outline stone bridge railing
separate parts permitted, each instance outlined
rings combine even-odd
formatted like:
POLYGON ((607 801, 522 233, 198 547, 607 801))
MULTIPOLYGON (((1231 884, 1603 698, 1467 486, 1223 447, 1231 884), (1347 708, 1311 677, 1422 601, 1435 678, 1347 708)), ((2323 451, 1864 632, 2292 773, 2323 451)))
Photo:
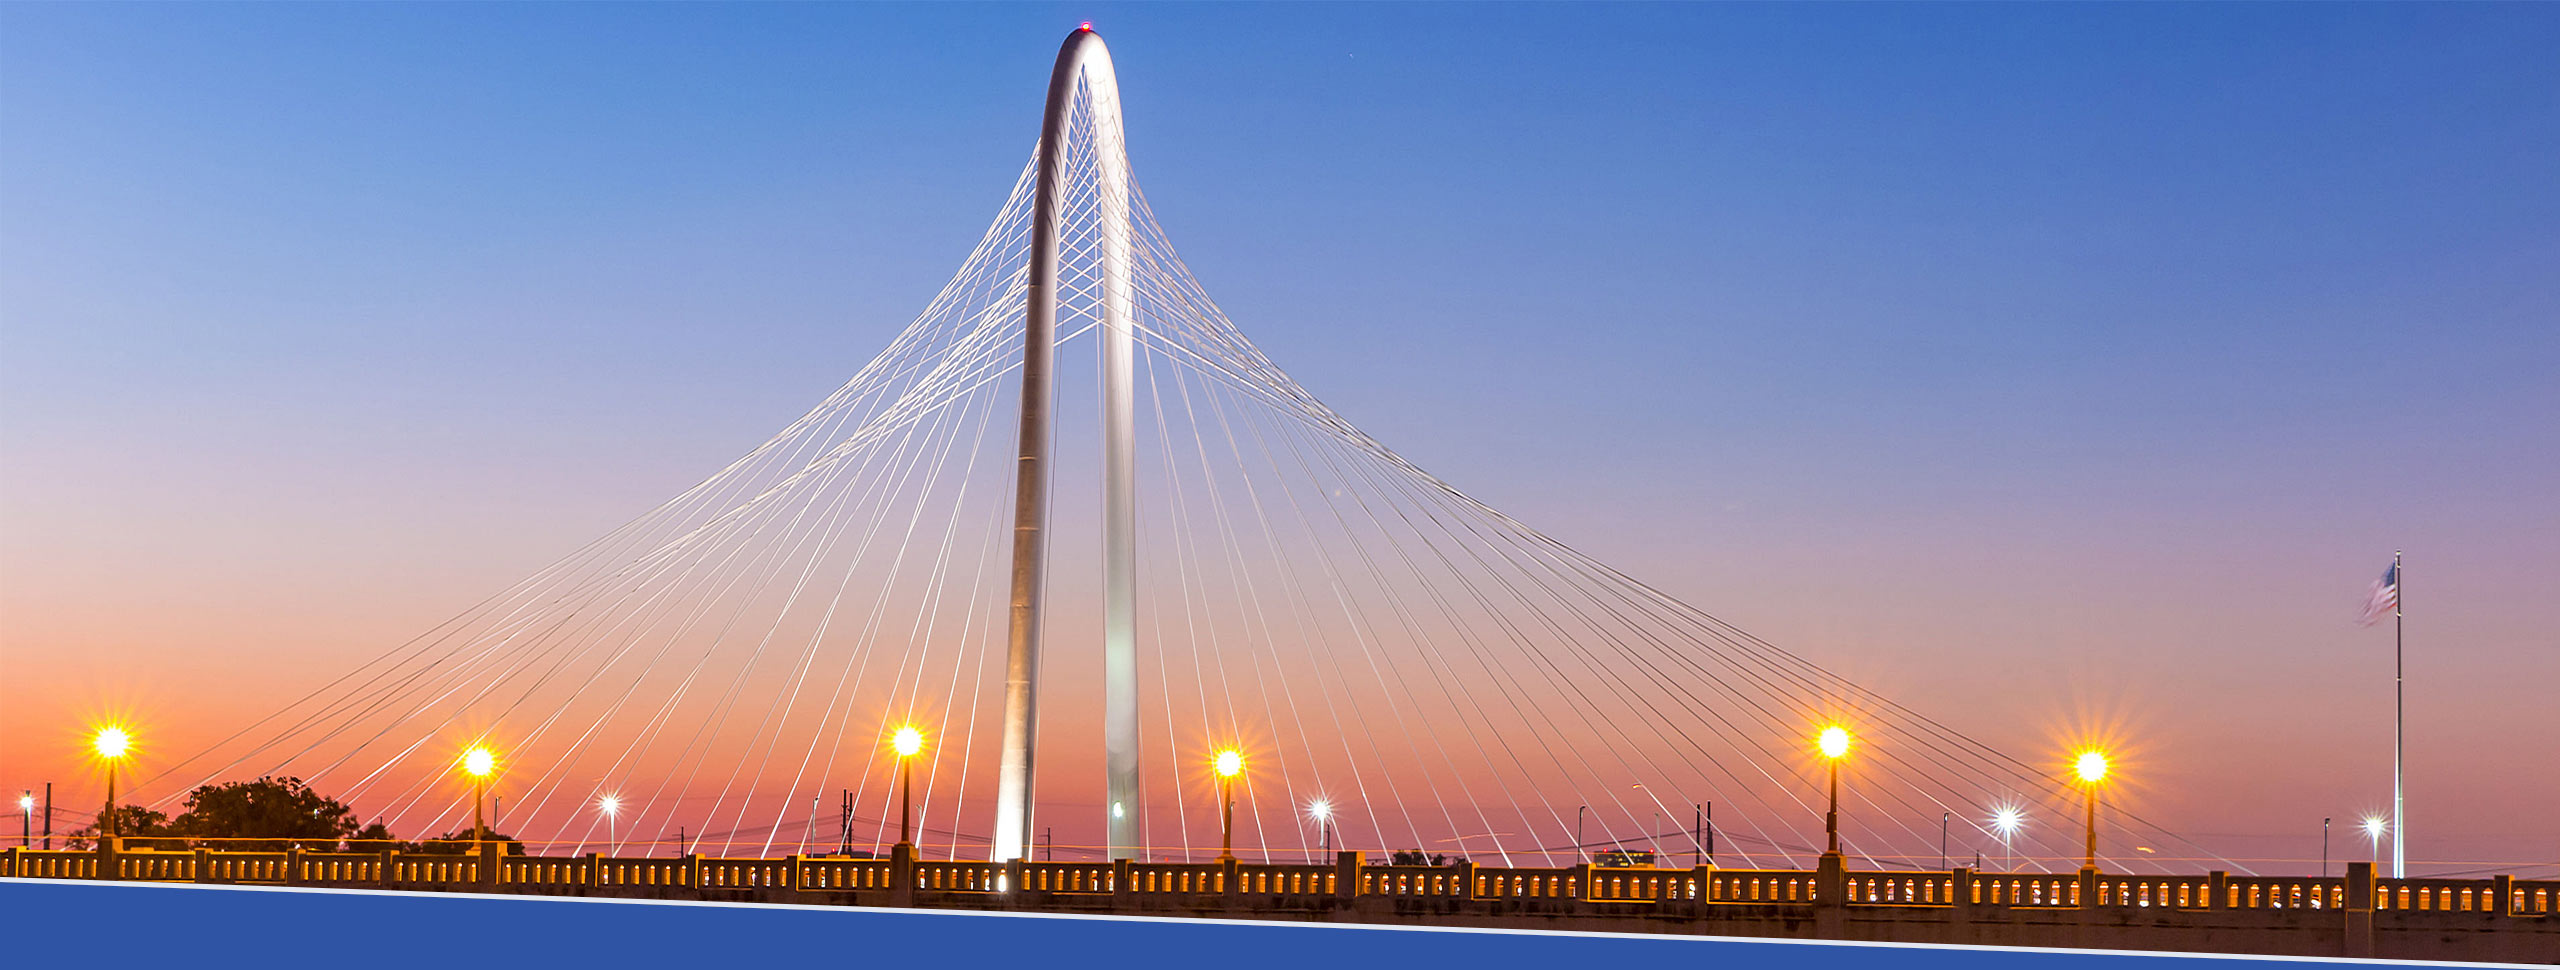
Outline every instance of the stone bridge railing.
POLYGON ((40 851, 16 848, 0 852, 0 877, 140 881, 907 906, 1617 929, 1818 938, 2560 962, 2560 881, 2376 879, 2370 863, 2350 863, 2345 877, 2141 876, 2100 873, 1850 872, 1833 856, 1819 869, 1498 868, 1467 863, 1438 867, 1368 865, 1359 852, 1340 853, 1333 864, 926 861, 899 845, 890 858, 556 857, 403 854, 398 852, 40 851))

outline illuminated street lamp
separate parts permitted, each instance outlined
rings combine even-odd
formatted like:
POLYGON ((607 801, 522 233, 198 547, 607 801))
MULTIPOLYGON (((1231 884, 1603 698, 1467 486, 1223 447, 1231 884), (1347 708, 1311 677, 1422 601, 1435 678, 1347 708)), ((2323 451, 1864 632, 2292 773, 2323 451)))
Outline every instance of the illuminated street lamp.
POLYGON ((1841 726, 1833 725, 1820 732, 1817 741, 1819 750, 1829 764, 1829 809, 1826 814, 1827 854, 1837 855, 1841 852, 1837 828, 1838 816, 1839 764, 1848 752, 1851 741, 1849 733, 1841 726))
POLYGON ((2014 805, 2003 804, 1995 807, 1989 823, 2003 841, 2004 855, 2004 867, 2010 867, 2011 859, 2012 837, 2023 827, 2024 817, 2022 809, 2014 805))
POLYGON ((35 801, 31 790, 22 790, 22 795, 18 801, 22 814, 22 848, 32 847, 32 817, 35 801))
POLYGON ((116 764, 130 752, 132 740, 128 731, 119 725, 109 725, 97 730, 92 742, 93 749, 104 765, 106 786, 105 810, 100 827, 103 844, 113 848, 117 835, 115 799, 116 764))
POLYGON ((1330 824, 1333 816, 1333 808, 1327 799, 1318 799, 1310 803, 1307 813, 1318 823, 1320 840, 1323 852, 1329 855, 1333 852, 1333 847, 1330 824))
POLYGON ((923 747, 924 739, 920 730, 910 724, 900 728, 893 737, 892 744, 901 768, 901 834, 900 843, 912 845, 911 831, 912 819, 911 805, 912 789, 912 759, 923 747))
POLYGON ((1214 759, 1214 770, 1220 779, 1219 783, 1223 808, 1221 861, 1232 861, 1235 857, 1232 852, 1233 832, 1234 783, 1243 770, 1243 755, 1238 749, 1228 748, 1217 752, 1214 759))
POLYGON ((2095 827, 2100 785, 2108 775, 2110 767, 2108 759, 2101 751, 2090 749, 2081 752, 2076 758, 2074 768, 2077 778, 2083 783, 2086 794, 2086 832, 2084 868, 2094 870, 2097 839, 2095 827))
POLYGON ((486 841, 488 832, 483 810, 488 779, 494 774, 495 756, 486 747, 475 745, 465 752, 462 762, 463 772, 474 780, 474 824, 473 833, 474 851, 485 857, 487 853, 486 841))
POLYGON ((617 854, 619 850, 618 835, 618 811, 622 804, 618 795, 608 794, 599 799, 598 805, 599 810, 608 819, 609 841, 613 843, 617 854))
POLYGON ((2384 817, 2372 816, 2364 819, 2362 823, 2362 829, 2369 841, 2372 851, 2371 860, 2373 864, 2378 865, 2378 848, 2387 831, 2388 822, 2384 817))

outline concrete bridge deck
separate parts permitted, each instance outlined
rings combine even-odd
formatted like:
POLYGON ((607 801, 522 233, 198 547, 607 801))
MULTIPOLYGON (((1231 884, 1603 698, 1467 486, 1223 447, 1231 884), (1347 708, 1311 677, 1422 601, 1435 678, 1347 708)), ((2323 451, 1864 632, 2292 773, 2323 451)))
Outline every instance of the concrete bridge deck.
POLYGON ((1338 922, 1868 941, 2560 964, 2560 881, 2375 879, 2370 863, 2350 863, 2345 877, 2139 876, 2106 873, 1851 872, 1832 855, 1817 870, 1611 868, 1586 865, 1552 868, 1378 866, 1350 851, 1325 864, 924 861, 902 844, 888 858, 504 857, 487 866, 477 854, 105 850, 0 852, 0 877, 283 885, 341 888, 1338 922))

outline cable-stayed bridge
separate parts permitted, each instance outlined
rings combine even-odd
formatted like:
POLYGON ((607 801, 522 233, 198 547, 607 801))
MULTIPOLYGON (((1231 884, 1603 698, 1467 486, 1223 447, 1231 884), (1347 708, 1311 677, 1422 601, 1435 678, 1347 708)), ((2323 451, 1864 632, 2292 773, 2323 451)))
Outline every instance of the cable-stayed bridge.
MULTIPOLYGON (((134 787, 164 803, 220 779, 291 775, 337 792, 391 830, 484 842, 495 828, 533 848, 531 856, 274 853, 11 855, 10 873, 632 892, 842 894, 844 900, 1151 899, 1300 908, 1371 897, 1455 915, 1476 902, 1593 918, 1755 906, 1753 918, 1842 937, 1848 905, 1924 907, 1949 927, 1961 912, 2262 913, 2281 925, 2338 909, 2373 952, 2375 912, 2528 923, 2550 941, 2555 886, 2533 883, 2260 878, 2105 800, 2105 773, 2072 775, 2069 752, 2005 753, 1592 559, 1429 474, 1328 407, 1258 348, 1190 273, 1133 175, 1111 59, 1089 27, 1061 47, 1039 141, 986 232, 926 309, 851 379, 765 443, 607 535, 134 787)), ((2210 939, 2169 928, 2160 946, 2210 939)))

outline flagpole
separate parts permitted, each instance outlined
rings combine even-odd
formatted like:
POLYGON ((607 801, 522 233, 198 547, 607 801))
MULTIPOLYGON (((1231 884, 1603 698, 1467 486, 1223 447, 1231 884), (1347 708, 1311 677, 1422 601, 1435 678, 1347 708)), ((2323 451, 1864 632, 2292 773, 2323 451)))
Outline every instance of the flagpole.
POLYGON ((2395 550, 2393 573, 2394 586, 2395 654, 2394 798, 2392 815, 2394 854, 2393 879, 2405 879, 2405 840, 2403 790, 2403 770, 2405 722, 2403 641, 2402 601, 2405 596, 2405 576, 2401 566, 2401 551, 2395 550))

